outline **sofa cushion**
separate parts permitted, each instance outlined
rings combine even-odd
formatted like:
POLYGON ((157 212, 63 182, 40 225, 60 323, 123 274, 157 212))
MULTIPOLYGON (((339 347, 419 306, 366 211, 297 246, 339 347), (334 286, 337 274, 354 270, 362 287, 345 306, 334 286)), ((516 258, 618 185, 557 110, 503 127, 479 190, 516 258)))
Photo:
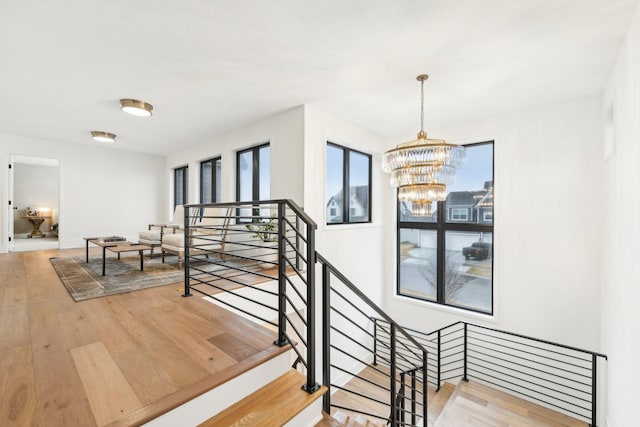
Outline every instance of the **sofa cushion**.
POLYGON ((163 245, 165 244, 169 246, 179 247, 183 248, 184 246, 184 234, 180 233, 175 233, 177 234, 165 234, 163 237, 163 245))
POLYGON ((152 230, 150 231, 143 231, 139 232, 139 238, 140 240, 151 241, 157 241, 158 245, 160 242, 161 238, 160 234, 161 234, 159 230, 152 230))

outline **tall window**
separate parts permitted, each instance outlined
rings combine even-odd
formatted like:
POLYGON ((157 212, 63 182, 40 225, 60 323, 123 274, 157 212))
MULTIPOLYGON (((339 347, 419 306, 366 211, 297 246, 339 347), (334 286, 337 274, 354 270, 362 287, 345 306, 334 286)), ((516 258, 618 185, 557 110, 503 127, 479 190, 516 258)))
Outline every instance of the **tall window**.
MULTIPOLYGON (((258 146, 249 149, 237 152, 236 185, 236 201, 270 200, 270 148, 269 143, 258 146)), ((240 209, 239 216, 247 216, 251 215, 250 209, 240 209)))
POLYGON ((201 203, 216 203, 220 202, 221 194, 221 157, 217 157, 200 163, 200 199, 201 203))
POLYGON ((188 166, 184 166, 179 168, 174 169, 174 207, 178 205, 182 205, 187 203, 188 195, 188 166))
POLYGON ((467 159, 465 164, 456 174, 456 183, 447 187, 448 193, 446 202, 438 202, 431 217, 412 217, 410 203, 398 202, 398 270, 397 292, 401 295, 489 314, 493 313, 493 193, 493 141, 466 145, 467 159))
POLYGON ((327 224, 365 223, 371 221, 371 155, 357 151, 328 142, 327 146, 326 167, 326 220, 327 224))

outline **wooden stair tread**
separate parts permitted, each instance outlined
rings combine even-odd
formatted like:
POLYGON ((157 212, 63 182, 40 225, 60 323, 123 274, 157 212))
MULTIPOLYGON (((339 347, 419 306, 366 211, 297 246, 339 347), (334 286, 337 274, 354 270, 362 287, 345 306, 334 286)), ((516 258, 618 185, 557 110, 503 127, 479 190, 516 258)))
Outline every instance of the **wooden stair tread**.
POLYGON ((324 412, 323 413, 323 419, 317 423, 314 427, 383 427, 387 425, 383 422, 378 420, 378 422, 367 419, 364 415, 358 415, 354 418, 347 414, 340 411, 335 411, 332 416, 324 412))
POLYGON ((301 411, 323 395, 327 389, 323 386, 313 394, 309 394, 301 388, 306 381, 306 377, 295 370, 290 370, 283 375, 201 424, 200 427, 231 426, 284 425, 293 418, 301 411))
POLYGON ((449 382, 444 382, 439 391, 435 395, 428 405, 428 416, 429 424, 433 425, 433 424, 438 418, 447 404, 451 396, 455 392, 456 386, 449 382))
POLYGON ((451 395, 440 415, 433 425, 437 427, 470 427, 503 425, 514 427, 536 426, 561 427, 586 427, 588 424, 558 412, 529 401, 517 397, 477 382, 470 382, 460 381, 451 395))

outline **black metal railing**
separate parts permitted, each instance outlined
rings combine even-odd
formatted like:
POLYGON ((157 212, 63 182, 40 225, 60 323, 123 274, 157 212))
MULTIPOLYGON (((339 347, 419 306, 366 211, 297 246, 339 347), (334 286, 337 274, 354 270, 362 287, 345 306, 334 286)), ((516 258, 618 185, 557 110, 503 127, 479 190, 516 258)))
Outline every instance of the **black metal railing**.
POLYGON ((428 355, 425 348, 393 320, 335 267, 321 255, 317 253, 317 259, 322 268, 323 321, 323 383, 330 391, 324 395, 324 409, 328 414, 333 409, 384 421, 392 426, 417 425, 422 420, 423 425, 427 425, 427 388, 428 380, 425 368, 428 355), (373 321, 374 315, 385 319, 385 325, 373 321), (385 330, 384 336, 376 332, 376 328, 385 330))
POLYGON ((302 387, 310 393, 320 388, 315 379, 316 371, 315 305, 315 236, 316 224, 291 200, 275 200, 209 204, 193 204, 185 206, 185 228, 184 253, 185 279, 184 296, 191 296, 194 292, 204 295, 216 303, 278 329, 275 344, 280 346, 291 345, 297 356, 294 367, 306 373, 307 381, 302 387))
MULTIPOLYGON (((426 369, 429 373, 429 385, 438 390, 443 383, 453 379, 472 380, 481 382, 587 422, 592 426, 597 425, 598 369, 598 359, 607 360, 606 355, 544 340, 464 322, 458 322, 429 333, 406 328, 413 338, 430 351, 426 369)), ((380 325, 386 324, 386 320, 376 318, 376 332, 384 337, 388 335, 380 325)), ((377 349, 381 355, 386 355, 383 350, 377 349)))
POLYGON ((185 297, 199 293, 224 306, 277 328, 276 345, 290 345, 297 356, 294 367, 306 373, 305 391, 312 392, 319 388, 316 379, 316 361, 321 354, 323 383, 330 389, 324 396, 324 410, 329 413, 334 409, 381 420, 392 426, 427 425, 427 391, 430 386, 437 391, 445 381, 460 379, 482 382, 596 425, 598 361, 607 357, 602 354, 465 322, 458 322, 429 333, 401 327, 324 257, 315 251, 315 223, 292 200, 275 200, 228 203, 187 205, 185 209, 184 262, 185 266, 185 297), (322 268, 322 306, 316 299, 316 261, 322 268), (321 322, 323 341, 321 346, 315 336, 317 320, 321 322))

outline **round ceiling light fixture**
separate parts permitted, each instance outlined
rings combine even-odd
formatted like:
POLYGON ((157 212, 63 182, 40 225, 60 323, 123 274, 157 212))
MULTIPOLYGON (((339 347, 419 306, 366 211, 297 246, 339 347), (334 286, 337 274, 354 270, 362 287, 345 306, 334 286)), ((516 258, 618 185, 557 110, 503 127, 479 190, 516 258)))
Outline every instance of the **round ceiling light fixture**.
POLYGON ((121 110, 126 113, 141 117, 150 117, 152 114, 153 106, 146 102, 134 99, 120 99, 121 106, 121 110))
POLYGON ((115 134, 109 132, 99 131, 91 131, 91 135, 93 140, 100 142, 104 142, 111 143, 115 142, 116 136, 115 134))

